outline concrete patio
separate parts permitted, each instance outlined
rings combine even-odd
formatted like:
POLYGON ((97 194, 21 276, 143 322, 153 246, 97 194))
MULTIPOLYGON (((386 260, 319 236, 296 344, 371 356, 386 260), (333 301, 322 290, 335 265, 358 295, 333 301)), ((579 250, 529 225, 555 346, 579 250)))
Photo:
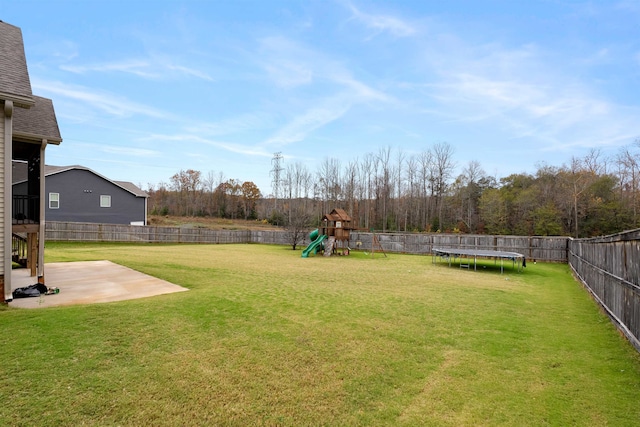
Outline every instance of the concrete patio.
MULTIPOLYGON (((15 299, 9 303, 9 307, 28 308, 37 308, 81 304, 87 304, 118 301, 147 297, 170 293, 186 291, 188 289, 108 261, 85 261, 83 262, 72 262, 50 263, 45 264, 45 272, 46 286, 50 288, 56 287, 60 290, 58 294, 45 295, 38 297, 15 299)), ((12 289, 31 285, 37 282, 36 277, 30 277, 28 269, 13 269, 12 274, 12 289)))

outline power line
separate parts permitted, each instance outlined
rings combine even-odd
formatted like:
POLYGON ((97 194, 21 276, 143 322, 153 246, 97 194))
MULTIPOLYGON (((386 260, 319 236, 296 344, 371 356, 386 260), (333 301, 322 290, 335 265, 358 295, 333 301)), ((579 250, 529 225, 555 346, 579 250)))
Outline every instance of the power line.
POLYGON ((272 176, 272 185, 274 196, 274 209, 277 209, 277 203, 281 181, 281 173, 283 169, 281 163, 283 159, 283 156, 281 152, 275 152, 272 161, 272 170, 269 172, 272 176))

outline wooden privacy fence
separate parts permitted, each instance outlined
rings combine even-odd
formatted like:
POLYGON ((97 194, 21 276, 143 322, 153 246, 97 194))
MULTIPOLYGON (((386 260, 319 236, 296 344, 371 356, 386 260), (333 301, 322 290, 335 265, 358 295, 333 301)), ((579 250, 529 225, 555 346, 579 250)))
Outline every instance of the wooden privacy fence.
POLYGON ((569 264, 574 272, 609 316, 615 325, 623 332, 638 351, 640 350, 640 229, 609 236, 587 239, 569 240, 569 264))
POLYGON ((267 244, 288 244, 288 236, 286 232, 280 231, 223 230, 214 230, 196 227, 170 227, 148 226, 136 226, 112 224, 78 223, 74 222, 45 222, 45 239, 49 241, 115 242, 154 243, 189 243, 222 244, 262 243, 267 244))
MULTIPOLYGON (((254 243, 287 245, 291 244, 290 234, 286 231, 248 230, 212 230, 204 228, 183 227, 133 226, 126 225, 62 222, 47 222, 45 226, 46 233, 45 238, 50 241, 123 242, 166 243, 254 243)), ((376 234, 384 250, 390 252, 414 254, 430 254, 433 248, 474 248, 518 252, 523 254, 529 259, 558 262, 567 262, 567 237, 535 237, 407 233, 376 234)), ((373 234, 368 232, 352 232, 350 242, 353 249, 372 250, 373 234), (355 246, 358 241, 361 245, 355 246)), ((304 247, 310 243, 307 234, 304 241, 299 245, 304 247)))
MULTIPOLYGON (((521 253, 528 259, 557 262, 567 262, 567 237, 533 237, 511 236, 451 234, 390 233, 376 234, 385 251, 401 253, 420 254, 431 254, 433 248, 479 249, 504 251, 521 253)), ((372 233, 352 232, 350 244, 362 243, 362 248, 370 250, 372 246, 372 233)))
POLYGON ((136 226, 113 224, 106 224, 63 222, 45 222, 45 239, 51 241, 113 242, 163 243, 248 243, 251 238, 251 232, 247 230, 213 230, 202 228, 143 226, 136 226))

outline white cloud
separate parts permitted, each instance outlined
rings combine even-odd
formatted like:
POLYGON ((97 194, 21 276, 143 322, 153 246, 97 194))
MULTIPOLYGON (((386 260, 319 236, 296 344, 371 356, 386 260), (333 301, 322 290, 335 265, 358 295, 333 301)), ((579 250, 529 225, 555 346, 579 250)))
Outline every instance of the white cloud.
POLYGON ((94 143, 83 141, 73 143, 73 141, 65 141, 65 146, 73 147, 73 150, 77 151, 81 150, 94 153, 99 152, 115 155, 128 158, 135 157, 147 158, 154 157, 158 157, 162 154, 160 151, 141 148, 120 146, 111 144, 94 143))
POLYGON ((263 111, 246 113, 223 119, 213 122, 205 122, 188 125, 184 128, 188 133, 193 134, 213 136, 224 135, 231 135, 244 132, 257 131, 265 129, 273 128, 275 118, 271 112, 263 111))
MULTIPOLYGON (((438 46, 429 45, 424 64, 431 79, 420 84, 401 86, 407 90, 418 88, 432 103, 424 103, 424 113, 447 122, 472 122, 491 129, 494 134, 514 139, 524 138, 539 144, 539 150, 565 150, 570 147, 576 148, 604 146, 619 143, 639 128, 634 118, 640 116, 639 108, 628 108, 615 102, 607 93, 603 93, 589 78, 589 64, 582 60, 571 61, 566 53, 545 50, 535 45, 524 45, 514 48, 508 48, 496 43, 489 45, 476 45, 472 42, 448 37, 449 42, 438 46), (558 67, 557 62, 563 54, 563 67, 558 67)), ((602 49, 595 54, 599 61, 592 61, 594 66, 608 56, 608 50, 602 49)))
POLYGON ((376 34, 387 32, 397 37, 405 37, 413 35, 416 33, 416 29, 408 23, 394 16, 388 15, 376 15, 367 13, 362 11, 349 2, 346 2, 346 6, 351 10, 354 19, 362 23, 367 27, 375 31, 376 34))
POLYGON ((269 153, 260 148, 248 147, 237 144, 209 139, 198 135, 188 134, 176 134, 172 135, 168 134, 151 134, 145 137, 136 139, 139 141, 151 141, 155 143, 162 142, 178 142, 184 144, 192 143, 209 145, 218 148, 234 153, 252 156, 270 157, 272 153, 269 153))
POLYGON ((261 53, 264 57, 262 63, 270 77, 275 81, 278 86, 293 89, 299 86, 314 84, 319 86, 323 84, 336 85, 332 88, 337 92, 342 92, 346 87, 357 102, 368 100, 389 101, 390 97, 384 93, 356 79, 343 63, 323 53, 304 46, 294 41, 281 37, 272 37, 261 40, 261 53))
POLYGON ((276 83, 279 86, 286 88, 292 88, 311 83, 313 79, 313 72, 302 63, 296 63, 292 61, 279 61, 281 62, 265 64, 265 68, 270 76, 276 83))
POLYGON ((383 92, 375 89, 362 82, 357 80, 347 73, 338 72, 329 76, 334 82, 342 84, 348 88, 355 102, 363 102, 373 100, 386 102, 391 101, 391 97, 383 92))
POLYGON ((260 63, 270 77, 278 86, 290 89, 300 86, 312 83, 314 79, 314 69, 318 67, 321 55, 316 55, 310 50, 284 37, 267 37, 260 40, 260 43, 258 55, 261 56, 260 63))
POLYGON ((126 61, 117 62, 103 63, 87 65, 72 65, 66 64, 59 66, 62 70, 80 74, 84 74, 88 72, 121 72, 135 75, 140 77, 157 79, 161 76, 157 73, 154 73, 147 71, 151 68, 149 62, 141 60, 124 60, 126 61))
POLYGON ((80 102, 93 108, 114 116, 121 117, 129 117, 135 115, 140 115, 157 118, 167 118, 171 116, 164 112, 148 106, 134 102, 126 98, 107 93, 102 93, 82 86, 72 85, 56 81, 48 81, 37 79, 32 79, 32 86, 37 93, 45 94, 52 94, 58 97, 64 97, 76 102, 80 102))
POLYGON ((158 157, 161 153, 158 151, 132 147, 126 147, 110 145, 104 145, 90 144, 95 147, 95 149, 111 154, 115 154, 124 156, 129 157, 143 157, 141 158, 158 157))
POLYGON ((42 58, 56 62, 61 61, 69 61, 78 57, 79 51, 77 43, 68 39, 48 38, 42 38, 32 45, 28 46, 29 65, 31 66, 31 54, 36 55, 42 58))
POLYGON ((283 37, 271 37, 260 40, 260 53, 263 57, 262 63, 271 79, 279 86, 292 91, 291 97, 295 99, 291 106, 283 105, 284 115, 289 117, 288 121, 262 143, 266 146, 281 146, 303 141, 316 131, 327 125, 340 119, 355 105, 373 102, 391 102, 392 97, 354 77, 351 71, 342 62, 323 53, 283 37), (309 92, 297 93, 294 89, 309 85, 309 92), (292 110, 287 114, 287 107, 292 110))
POLYGON ((206 73, 196 69, 180 65, 170 64, 166 64, 166 68, 170 70, 178 71, 183 74, 186 75, 209 81, 213 81, 213 78, 206 73))
POLYGON ((280 146, 302 141, 312 132, 342 117, 351 107, 350 103, 346 100, 339 97, 324 103, 325 105, 312 107, 303 113, 295 117, 268 139, 263 144, 280 146))
POLYGON ((81 74, 85 74, 89 72, 99 72, 103 73, 118 72, 135 75, 142 78, 149 79, 158 80, 169 77, 171 73, 181 76, 189 76, 208 81, 214 80, 207 73, 194 68, 174 63, 172 60, 158 56, 153 56, 143 59, 127 59, 118 61, 98 63, 85 65, 64 64, 60 65, 60 69, 74 73, 81 74))

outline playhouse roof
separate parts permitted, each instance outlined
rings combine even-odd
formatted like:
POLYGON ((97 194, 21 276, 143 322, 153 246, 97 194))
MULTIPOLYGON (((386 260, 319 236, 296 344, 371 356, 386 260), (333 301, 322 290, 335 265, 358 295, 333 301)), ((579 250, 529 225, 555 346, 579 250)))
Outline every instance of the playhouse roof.
POLYGON ((331 213, 325 215, 323 218, 332 221, 351 221, 351 217, 342 209, 338 208, 331 211, 331 213))

